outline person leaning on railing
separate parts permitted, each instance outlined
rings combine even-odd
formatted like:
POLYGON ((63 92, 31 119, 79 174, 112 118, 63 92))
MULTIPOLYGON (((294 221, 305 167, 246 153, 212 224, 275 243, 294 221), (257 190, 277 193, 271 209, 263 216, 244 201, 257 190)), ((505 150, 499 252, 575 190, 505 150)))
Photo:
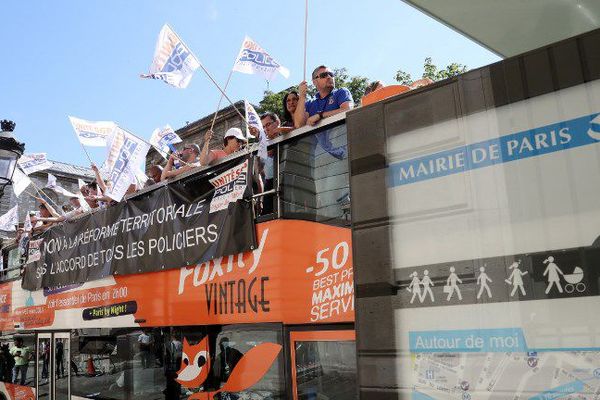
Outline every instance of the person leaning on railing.
POLYGON ((57 223, 65 221, 75 217, 83 213, 83 210, 81 206, 80 201, 78 197, 70 197, 69 200, 70 204, 73 208, 72 210, 64 214, 57 217, 32 217, 32 224, 37 223, 39 220, 43 223, 57 223))
POLYGON ((160 180, 164 180, 175 177, 194 168, 198 167, 201 165, 199 161, 200 149, 198 145, 193 143, 184 145, 182 153, 172 153, 165 167, 162 171, 160 180), (173 168, 177 159, 183 160, 183 165, 176 169, 173 168))
POLYGON ((224 158, 242 149, 247 143, 247 139, 239 128, 231 128, 226 131, 224 136, 222 149, 210 150, 209 148, 213 133, 212 129, 207 131, 204 137, 204 144, 200 156, 201 165, 206 166, 213 164, 220 159, 224 158))
POLYGON ((296 110, 298 103, 299 99, 299 95, 297 91, 293 90, 285 95, 283 99, 283 118, 281 122, 281 126, 285 128, 291 128, 290 131, 295 128, 294 120, 293 116, 296 110))
MULTIPOLYGON (((84 197, 88 204, 96 202, 97 206, 92 208, 98 208, 96 207, 104 208, 117 203, 117 202, 107 195, 109 187, 107 186, 109 185, 108 181, 104 180, 101 175, 99 170, 96 165, 92 163, 90 168, 94 171, 96 178, 97 190, 94 194, 91 190, 89 195, 84 197)), ((134 193, 137 189, 136 183, 131 183, 124 194, 126 195, 134 193)))
MULTIPOLYGON (((60 217, 60 215, 44 198, 40 197, 35 197, 40 203, 38 207, 39 210, 39 218, 53 218, 60 217)), ((33 229, 33 233, 37 233, 42 232, 49 228, 54 222, 45 222, 37 219, 38 217, 32 216, 30 218, 32 223, 33 229)))
POLYGON ((315 98, 311 100, 306 100, 307 89, 307 85, 306 81, 301 82, 299 86, 299 92, 300 98, 296 109, 293 116, 296 129, 307 124, 313 126, 323 119, 351 109, 355 103, 349 90, 345 88, 335 88, 335 75, 327 66, 321 65, 314 70, 312 74, 312 81, 317 90, 315 98))

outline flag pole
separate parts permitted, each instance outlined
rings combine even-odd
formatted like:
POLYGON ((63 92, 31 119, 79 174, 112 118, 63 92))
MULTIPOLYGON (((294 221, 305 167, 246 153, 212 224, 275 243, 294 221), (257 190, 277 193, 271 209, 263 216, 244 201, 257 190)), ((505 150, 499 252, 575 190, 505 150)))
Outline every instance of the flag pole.
POLYGON ((93 162, 87 150, 83 144, 79 139, 79 135, 78 135, 76 130, 73 131, 76 136, 77 140, 80 144, 90 163, 91 164, 93 164, 93 162))
MULTIPOLYGON (((45 193, 39 189, 39 187, 35 184, 33 180, 31 180, 31 184, 33 185, 37 192, 40 196, 42 198, 45 193)), ((46 196, 48 199, 51 204, 59 209, 56 211, 60 211, 60 207, 53 201, 51 197, 46 194, 46 196)))
POLYGON ((306 72, 307 46, 307 42, 308 20, 308 0, 305 0, 305 14, 304 35, 304 45, 303 66, 303 81, 306 81, 306 72))
MULTIPOLYGON (((43 198, 44 193, 40 190, 38 186, 34 183, 33 179, 30 179, 31 184, 34 188, 38 194, 39 196, 43 198)), ((46 196, 51 203, 58 208, 60 208, 47 194, 46 196)), ((22 169, 20 166, 17 166, 22 173, 29 177, 22 169)), ((37 196, 32 196, 35 197, 37 196)))
POLYGON ((229 102, 240 117, 241 117, 245 124, 249 126, 248 122, 236 107, 230 98, 215 80, 213 77, 200 61, 191 50, 185 43, 177 33, 172 29, 171 30, 184 45, 186 47, 190 50, 190 54, 196 61, 207 76, 211 81, 217 88, 221 93, 229 102))
POLYGON ((93 165, 93 162, 88 152, 87 151, 87 150, 83 144, 83 143, 80 142, 78 138, 78 140, 87 157, 91 165, 92 163, 93 165))
MULTIPOLYGON (((223 99, 223 94, 221 94, 217 107, 217 108, 214 114, 213 119, 211 123, 210 130, 212 131, 213 128, 216 121, 217 116, 223 99)), ((233 68, 232 68, 229 73, 226 83, 223 90, 227 90, 233 72, 233 68)))
POLYGON ((250 125, 246 119, 240 112, 236 107, 233 102, 229 97, 218 84, 212 76, 198 59, 194 55, 200 66, 207 76, 218 89, 225 98, 226 98, 237 113, 242 119, 246 125, 250 125))
MULTIPOLYGON (((214 127, 218 113, 219 110, 223 99, 223 95, 221 94, 217 107, 217 108, 214 114, 210 129, 211 130, 211 132, 214 127)), ((226 91, 230 82, 230 80, 234 71, 234 68, 236 63, 238 59, 239 54, 237 54, 235 59, 232 68, 231 68, 227 79, 224 87, 224 91, 226 91)))

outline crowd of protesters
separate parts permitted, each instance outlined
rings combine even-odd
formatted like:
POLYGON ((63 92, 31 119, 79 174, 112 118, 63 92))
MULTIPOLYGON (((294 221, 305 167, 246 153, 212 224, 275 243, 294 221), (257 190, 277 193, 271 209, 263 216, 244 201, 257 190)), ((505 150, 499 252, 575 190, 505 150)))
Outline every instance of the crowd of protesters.
MULTIPOLYGON (((262 127, 269 141, 306 125, 313 126, 330 117, 354 108, 354 100, 349 90, 345 88, 335 88, 335 74, 326 65, 319 65, 312 73, 312 82, 316 90, 315 98, 309 99, 307 95, 308 84, 305 80, 299 84, 298 89, 288 92, 283 99, 283 115, 267 112, 261 116, 262 127)), ((165 165, 153 165, 148 170, 148 181, 135 184, 131 184, 125 194, 131 194, 149 185, 174 178, 197 167, 213 165, 222 159, 241 150, 248 145, 248 140, 240 128, 229 128, 223 137, 222 148, 210 149, 210 143, 214 133, 211 129, 205 133, 203 147, 196 144, 185 144, 180 152, 172 152, 165 165)), ((71 197, 68 204, 63 207, 65 212, 61 214, 44 199, 39 197, 39 209, 37 213, 31 213, 30 218, 33 233, 38 233, 57 223, 72 219, 90 209, 103 208, 115 203, 107 194, 107 183, 96 166, 92 163, 91 167, 95 174, 95 180, 80 188, 81 196, 71 197)), ((258 167, 253 174, 253 185, 255 192, 269 191, 273 189, 274 176, 273 165, 273 154, 269 151, 267 160, 257 163, 258 167)), ((273 212, 273 196, 266 196, 260 203, 259 210, 265 213, 273 212)), ((366 94, 371 93, 383 88, 383 82, 375 81, 369 86, 366 94)), ((249 127, 250 133, 256 137, 259 133, 255 127, 249 127)), ((23 233, 23 227, 18 228, 16 241, 23 233)))

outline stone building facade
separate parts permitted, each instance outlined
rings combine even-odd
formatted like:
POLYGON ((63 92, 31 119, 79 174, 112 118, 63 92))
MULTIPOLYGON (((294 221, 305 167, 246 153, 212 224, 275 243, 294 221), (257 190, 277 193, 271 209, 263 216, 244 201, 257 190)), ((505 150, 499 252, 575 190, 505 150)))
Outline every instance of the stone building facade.
MULTIPOLYGON (((36 194, 36 187, 45 193, 46 197, 52 200, 51 204, 60 212, 60 207, 64 204, 68 204, 68 199, 64 196, 58 194, 52 190, 48 189, 44 189, 47 183, 48 172, 56 177, 58 185, 73 193, 77 193, 79 189, 78 184, 78 178, 88 182, 94 179, 94 172, 89 168, 56 161, 52 161, 53 166, 49 169, 30 174, 29 177, 33 183, 18 198, 14 193, 12 186, 10 185, 6 187, 4 194, 0 200, 0 215, 4 214, 18 203, 19 221, 24 221, 26 214, 30 211, 37 211, 38 203, 32 196, 26 193, 36 194)), ((0 231, 0 238, 12 238, 15 232, 10 232, 0 231)))

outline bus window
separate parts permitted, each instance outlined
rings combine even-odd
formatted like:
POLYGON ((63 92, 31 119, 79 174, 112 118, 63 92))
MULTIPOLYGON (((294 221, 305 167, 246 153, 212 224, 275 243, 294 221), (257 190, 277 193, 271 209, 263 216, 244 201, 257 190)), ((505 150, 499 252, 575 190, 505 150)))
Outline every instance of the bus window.
POLYGON ((356 390, 356 355, 354 335, 354 331, 305 331, 291 333, 293 388, 294 400, 315 400, 323 398, 332 399, 358 399, 358 394, 356 390))
POLYGON ((215 400, 244 398, 271 399, 285 399, 281 327, 272 328, 264 325, 252 326, 198 326, 121 329, 90 329, 80 330, 75 340, 72 362, 72 393, 80 397, 122 400, 126 399, 145 400, 153 399, 184 400, 197 393, 209 393, 215 400))
POLYGON ((71 370, 72 382, 72 394, 81 397, 91 398, 98 397, 121 400, 126 398, 125 385, 125 375, 132 368, 132 364, 127 362, 129 352, 125 348, 127 342, 125 333, 109 329, 86 329, 76 331, 71 340, 71 358, 69 362, 71 370))
POLYGON ((344 226, 350 224, 350 202, 346 138, 346 126, 342 124, 311 135, 297 138, 281 145, 279 166, 282 192, 282 216, 286 218, 296 218, 344 226))
POLYGON ((273 399, 286 399, 285 392, 283 367, 282 334, 279 326, 275 329, 263 326, 224 326, 215 337, 216 346, 214 362, 212 368, 214 380, 217 388, 225 391, 215 396, 215 399, 236 399, 240 398, 273 399), (258 378, 257 383, 244 390, 233 392, 228 392, 224 390, 232 384, 231 380, 236 373, 239 378, 240 373, 247 375, 249 371, 239 370, 241 366, 251 367, 258 378), (263 362, 265 357, 272 360, 275 355, 273 363, 263 362), (275 349, 267 355, 263 350, 275 349))
POLYGON ((258 205, 257 209, 258 211, 257 215, 267 218, 270 216, 276 216, 277 212, 277 198, 275 191, 277 188, 277 169, 278 165, 277 158, 277 146, 272 146, 268 151, 266 160, 256 156, 254 161, 258 163, 258 172, 261 176, 263 183, 263 190, 265 194, 261 197, 256 198, 258 205))

